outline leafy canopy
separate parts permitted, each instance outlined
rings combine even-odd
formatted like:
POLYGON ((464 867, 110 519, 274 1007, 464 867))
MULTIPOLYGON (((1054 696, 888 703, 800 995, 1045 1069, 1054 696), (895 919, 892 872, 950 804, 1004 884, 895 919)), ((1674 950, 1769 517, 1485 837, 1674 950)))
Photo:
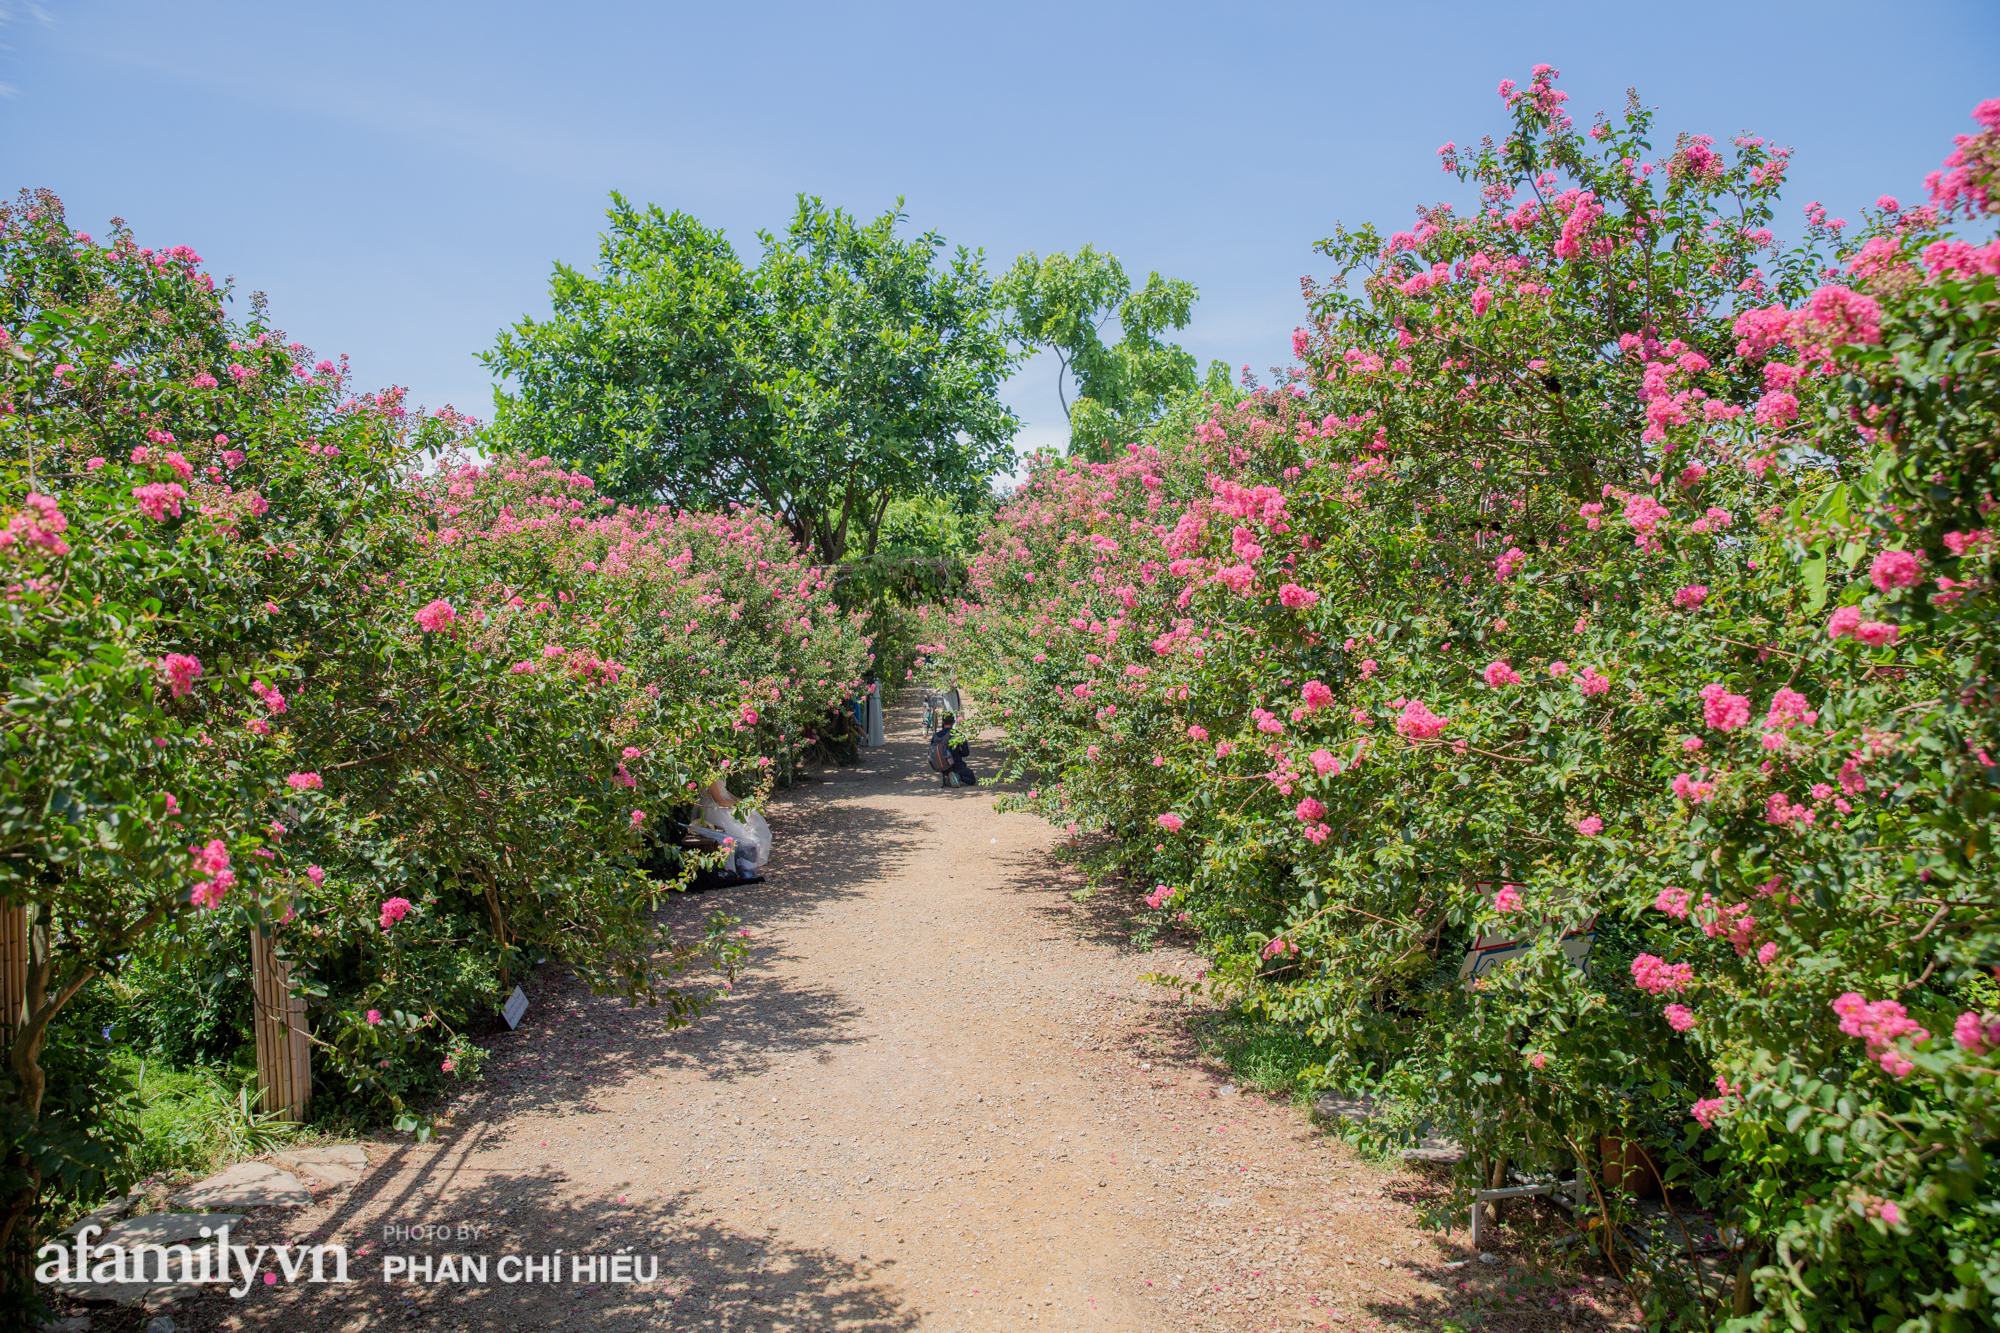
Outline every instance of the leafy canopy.
MULTIPOLYGON (((1025 347, 1052 349, 1059 360, 1058 390, 1071 426, 1070 453, 1098 460, 1112 455, 1157 420, 1170 399, 1198 388, 1194 358, 1178 345, 1161 341, 1161 332, 1187 327, 1197 292, 1193 284, 1149 273, 1146 284, 1135 292, 1118 259, 1087 244, 1074 255, 1058 253, 1043 259, 1030 252, 1018 258, 1000 284, 1013 316, 1013 334, 1025 347), (1100 333, 1115 311, 1122 336, 1107 346, 1100 333), (1061 380, 1073 376, 1078 397, 1072 405, 1061 380)), ((1209 379, 1227 381, 1227 367, 1215 362, 1209 379)))
POLYGON ((613 498, 697 509, 747 505, 774 513, 802 547, 833 564, 855 544, 872 554, 889 504, 898 496, 931 493, 975 504, 992 473, 1008 465, 1017 420, 996 395, 1014 360, 1000 325, 1001 302, 978 254, 961 247, 944 257, 945 240, 933 231, 903 240, 901 205, 868 223, 803 195, 783 237, 760 231, 763 262, 748 269, 721 233, 682 213, 635 207, 615 193, 594 276, 558 263, 551 283, 552 315, 504 330, 482 360, 515 388, 496 392, 498 432, 510 447, 556 457, 583 469, 613 498))

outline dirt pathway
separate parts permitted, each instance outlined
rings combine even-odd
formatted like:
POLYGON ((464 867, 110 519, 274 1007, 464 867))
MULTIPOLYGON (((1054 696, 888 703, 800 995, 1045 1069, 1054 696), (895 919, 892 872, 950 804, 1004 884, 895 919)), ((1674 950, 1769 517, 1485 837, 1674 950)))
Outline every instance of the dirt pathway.
MULTIPOLYGON (((1192 954, 1133 947, 1122 924, 1131 907, 1106 895, 1081 901, 1050 853, 1057 834, 1032 816, 995 814, 991 789, 943 790, 925 767, 917 715, 901 712, 885 749, 773 804, 777 858, 766 884, 677 897, 667 910, 685 928, 719 907, 752 931, 753 962, 731 996, 691 1028, 667 1033, 653 1011, 624 1009, 544 970, 521 1030, 499 1036, 486 1081, 455 1104, 438 1143, 392 1145, 371 1175, 302 1212, 251 1222, 251 1240, 344 1241, 360 1283, 343 1290, 281 1281, 235 1301, 209 1294, 177 1313, 181 1329, 456 1329, 895 1330, 1437 1328, 1470 1294, 1506 1281, 1507 1265, 1483 1265, 1414 1225, 1412 1208, 1436 1184, 1369 1165, 1312 1130, 1295 1110, 1241 1094, 1193 1050, 1171 996, 1141 976, 1197 966, 1192 954), (444 1255, 551 1255, 560 1250, 563 1282, 438 1281, 444 1255), (658 1257, 654 1282, 570 1281, 576 1256, 620 1254, 658 1257), (385 1256, 431 1257, 431 1282, 383 1282, 385 1256)), ((1598 1327, 1580 1291, 1540 1318, 1598 1327)))

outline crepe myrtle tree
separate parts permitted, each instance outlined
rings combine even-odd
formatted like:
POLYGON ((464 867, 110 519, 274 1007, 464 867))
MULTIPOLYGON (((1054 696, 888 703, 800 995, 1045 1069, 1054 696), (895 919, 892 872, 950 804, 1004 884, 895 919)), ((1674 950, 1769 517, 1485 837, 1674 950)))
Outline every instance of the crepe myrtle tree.
MULTIPOLYGON (((1514 1163, 1562 1171, 1595 1163, 1601 1141, 1644 1143, 1669 1180, 1733 1229, 1735 1271, 1719 1286, 1670 1245, 1628 1249, 1613 1225, 1592 1230, 1660 1327, 1985 1327, 2000 1272, 1987 1153, 2000 1019, 1990 823, 2000 751, 1992 725, 1993 289, 2000 244, 1943 230, 1953 209, 1988 227, 1999 103, 1985 103, 1921 206, 1882 197, 1854 229, 1812 204, 1800 246, 1778 252, 1768 224, 1790 155, 1757 139, 1683 135, 1659 153, 1643 106, 1578 131, 1551 68, 1500 88, 1512 124, 1502 138, 1440 155, 1479 189, 1475 208, 1429 208, 1403 233, 1336 232, 1342 284, 1315 289, 1294 366, 1273 387, 1181 399, 1146 436, 1109 462, 1045 459, 995 518, 959 602, 933 618, 937 670, 977 682, 1008 729, 1018 803, 1073 831, 1105 830, 1098 854, 1140 887, 1164 926, 1195 932, 1211 961, 1197 985, 1306 1030, 1326 1052, 1321 1081, 1376 1098, 1378 1140, 1445 1129, 1471 1149, 1467 1189, 1514 1163), (1460 961, 1482 934, 1526 941, 1527 955, 1463 984, 1460 961), (1592 922, 1598 938, 1586 972, 1567 962, 1560 941, 1592 922)), ((1614 1222, 1625 1204, 1608 1188, 1589 1207, 1614 1222)))

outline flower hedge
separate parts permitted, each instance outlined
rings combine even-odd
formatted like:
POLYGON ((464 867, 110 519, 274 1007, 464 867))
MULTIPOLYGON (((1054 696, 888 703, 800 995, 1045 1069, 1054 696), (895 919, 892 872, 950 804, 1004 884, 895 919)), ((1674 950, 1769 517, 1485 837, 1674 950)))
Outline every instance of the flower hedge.
POLYGON ((1197 932, 1213 961, 1201 984, 1308 1030, 1327 1053, 1324 1081, 1378 1099, 1378 1135, 1450 1132, 1487 1179, 1505 1164, 1564 1173, 1634 1140, 1730 1230, 1738 1274, 1718 1285, 1669 1247, 1622 1244, 1617 1197, 1592 1201, 1592 1244, 1640 1278, 1660 1326, 1991 1328, 2000 1278, 1988 1145, 1995 1134, 2000 945, 1991 830, 1999 785, 1992 532, 2000 376, 1993 355, 2000 245, 1950 235, 1951 217, 1990 217, 2000 102, 1987 102, 1919 207, 1884 197, 1856 229, 1811 205, 1800 246, 1780 252, 1769 229, 1789 154, 1758 139, 1682 135, 1656 155, 1645 109, 1576 129, 1549 68, 1500 87, 1513 123, 1501 141, 1439 150, 1446 170, 1478 187, 1476 209, 1424 209, 1410 232, 1342 231, 1322 245, 1341 279, 1308 291, 1313 316, 1276 386, 1190 401, 1119 462, 1042 461, 985 537, 966 598, 935 622, 939 669, 978 685, 989 720, 1008 727, 1021 804, 1070 829, 1109 832, 1105 854, 1167 922, 1197 932), (1468 980, 1460 972, 1481 938, 1532 947, 1468 980), (1592 940, 1586 971, 1565 957, 1564 936, 1592 940))
POLYGON ((720 916, 697 939, 669 940, 652 915, 664 882, 657 828, 719 775, 755 798, 869 665, 869 643, 779 529, 764 518, 615 508, 546 459, 477 459, 471 421, 450 410, 408 414, 400 390, 360 394, 346 371, 273 329, 259 299, 239 322, 192 250, 142 250, 118 223, 104 243, 71 230, 55 197, 40 192, 0 211, 0 434, 7 461, 0 517, 0 896, 28 907, 33 941, 27 1008, 0 1090, 11 1149, 0 1182, 0 1243, 20 1247, 47 1193, 87 1197, 118 1172, 107 1140, 60 1108, 44 1117, 40 1049, 70 999, 138 954, 196 947, 205 932, 270 930, 306 995, 320 1095, 413 1125, 409 1095, 477 1066, 467 1024, 499 1002, 525 965, 555 953, 599 989, 690 1015, 711 991, 679 978, 695 967, 730 970, 739 954, 720 916))

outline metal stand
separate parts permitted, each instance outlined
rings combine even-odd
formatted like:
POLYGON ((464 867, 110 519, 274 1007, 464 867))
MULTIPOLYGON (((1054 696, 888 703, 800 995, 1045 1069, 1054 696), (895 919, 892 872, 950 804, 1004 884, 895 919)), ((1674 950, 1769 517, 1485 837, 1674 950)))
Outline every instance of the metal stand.
MULTIPOLYGON (((1558 1192, 1559 1186, 1553 1183, 1475 1190, 1471 1207, 1470 1229, 1472 1246, 1476 1249, 1483 1243, 1485 1232, 1484 1221, 1486 1205, 1499 1200, 1546 1195, 1564 1203, 1558 1192)), ((1571 1206, 1580 1212, 1588 1196, 1586 1177, 1580 1165, 1571 1185, 1572 1197, 1571 1206)))

